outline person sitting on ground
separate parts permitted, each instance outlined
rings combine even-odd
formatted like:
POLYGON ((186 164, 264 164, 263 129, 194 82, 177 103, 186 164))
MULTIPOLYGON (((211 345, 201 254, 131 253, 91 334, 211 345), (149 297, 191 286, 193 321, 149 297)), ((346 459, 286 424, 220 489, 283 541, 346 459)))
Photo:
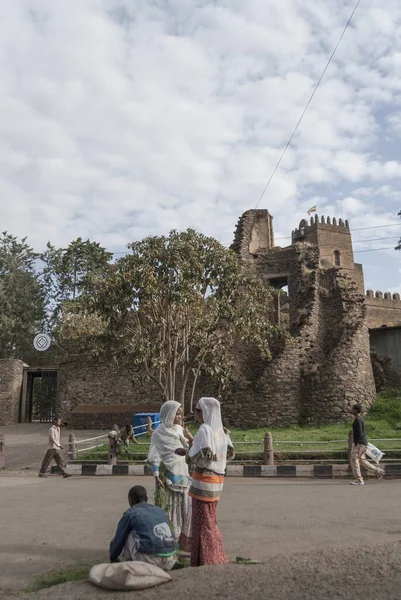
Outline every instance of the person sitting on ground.
POLYGON ((166 513, 160 508, 148 503, 147 490, 141 486, 134 486, 129 490, 128 499, 130 508, 125 512, 118 525, 115 536, 110 543, 109 553, 111 562, 116 562, 123 551, 125 560, 150 563, 166 571, 171 570, 176 562, 177 558, 177 544, 171 530, 166 513))
POLYGON ((364 421, 361 415, 362 409, 361 404, 355 404, 350 411, 354 418, 353 427, 353 445, 351 453, 351 466, 353 475, 355 480, 351 482, 351 485, 364 485, 364 481, 361 472, 361 465, 369 472, 375 475, 380 482, 384 475, 384 471, 377 466, 371 464, 366 458, 366 454, 368 443, 366 434, 364 421))

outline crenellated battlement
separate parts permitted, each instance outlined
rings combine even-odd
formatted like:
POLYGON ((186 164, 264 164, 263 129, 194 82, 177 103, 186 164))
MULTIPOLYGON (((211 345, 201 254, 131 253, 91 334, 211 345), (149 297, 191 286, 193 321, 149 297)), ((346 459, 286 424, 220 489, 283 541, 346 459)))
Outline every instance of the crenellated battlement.
POLYGON ((350 229, 348 220, 346 220, 328 217, 315 215, 315 216, 310 217, 309 224, 306 219, 302 219, 297 229, 293 230, 292 235, 292 239, 293 243, 301 241, 310 234, 317 232, 317 230, 322 231, 347 233, 350 234, 350 229))
POLYGON ((373 290, 366 290, 366 298, 368 302, 380 301, 393 302, 397 302, 401 303, 401 297, 399 293, 395 293, 378 291, 374 292, 373 290))

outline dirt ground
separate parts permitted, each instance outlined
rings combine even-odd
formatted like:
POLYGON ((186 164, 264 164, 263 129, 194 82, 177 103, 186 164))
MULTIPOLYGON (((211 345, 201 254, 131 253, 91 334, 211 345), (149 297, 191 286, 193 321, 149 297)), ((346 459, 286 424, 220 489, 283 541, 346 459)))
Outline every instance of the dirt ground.
MULTIPOLYGON (((255 566, 230 565, 223 567, 192 569, 174 572, 174 581, 160 588, 134 594, 146 600, 160 596, 167 600, 185 595, 196 586, 197 600, 217 598, 246 598, 252 590, 252 598, 308 598, 399 599, 401 586, 401 556, 400 481, 370 482, 362 488, 350 486, 347 481, 317 480, 241 479, 227 478, 219 510, 219 523, 223 533, 227 552, 232 561, 238 556, 250 557, 264 561, 265 565, 255 566)), ((128 489, 134 484, 143 484, 152 493, 152 479, 137 477, 78 477, 65 480, 57 476, 41 479, 27 475, 11 477, 5 472, 0 477, 0 521, 3 527, 0 542, 0 598, 7 598, 16 593, 35 576, 54 568, 62 568, 82 562, 107 562, 107 549, 119 518, 125 509, 128 489)), ((34 594, 35 598, 56 600, 62 598, 91 600, 104 597, 124 599, 128 595, 105 593, 84 583, 60 586, 34 594)))

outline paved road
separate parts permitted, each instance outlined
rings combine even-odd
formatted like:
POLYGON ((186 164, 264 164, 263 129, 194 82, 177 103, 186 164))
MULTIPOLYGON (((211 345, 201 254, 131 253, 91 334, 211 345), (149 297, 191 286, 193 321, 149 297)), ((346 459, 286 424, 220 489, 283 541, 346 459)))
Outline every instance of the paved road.
MULTIPOLYGON (((184 593, 191 578, 198 580, 203 590, 196 600, 228 597, 232 600, 247 597, 244 586, 253 584, 255 591, 251 598, 335 598, 394 599, 400 597, 401 575, 400 565, 401 531, 400 507, 401 481, 371 482, 361 488, 352 487, 345 481, 294 481, 227 478, 219 513, 219 520, 229 557, 244 556, 266 561, 266 567, 241 567, 234 565, 217 569, 199 569, 174 573, 174 583, 163 588, 163 598, 167 600, 184 593), (363 570, 363 585, 358 593, 359 569, 363 570), (351 588, 353 595, 338 595, 341 585, 346 594, 351 588), (385 594, 378 594, 378 584, 385 594)), ((143 484, 149 489, 152 483, 150 479, 137 477, 73 478, 65 480, 56 476, 43 480, 32 477, 10 477, 5 474, 0 477, 0 521, 3 525, 0 540, 0 592, 16 591, 34 575, 52 568, 74 564, 78 561, 97 562, 107 560, 107 547, 121 513, 125 510, 127 491, 132 484, 143 484)), ((70 598, 103 598, 104 594, 87 590, 83 583, 61 593, 70 598)), ((144 599, 156 597, 152 590, 141 595, 144 599)), ((57 598, 53 595, 38 594, 38 598, 57 598)))
MULTIPOLYGON (((0 427, 0 433, 4 433, 6 446, 6 469, 31 470, 38 471, 40 465, 48 445, 48 433, 50 424, 33 423, 29 424, 19 424, 14 426, 0 427)), ((86 439, 104 434, 106 431, 92 430, 75 431, 77 440, 86 439)), ((68 447, 67 441, 70 431, 63 426, 61 436, 62 444, 67 451, 68 447)), ((85 447, 85 444, 80 446, 85 447)))

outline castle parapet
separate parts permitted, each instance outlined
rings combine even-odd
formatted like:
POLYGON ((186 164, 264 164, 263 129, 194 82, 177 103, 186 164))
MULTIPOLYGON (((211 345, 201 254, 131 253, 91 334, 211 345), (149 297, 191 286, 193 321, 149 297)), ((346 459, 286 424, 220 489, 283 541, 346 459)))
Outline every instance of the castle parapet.
POLYGON ((302 219, 299 225, 299 227, 292 232, 292 241, 293 243, 301 241, 310 234, 318 230, 335 232, 340 231, 346 233, 350 233, 348 220, 344 221, 341 217, 338 221, 335 217, 333 218, 322 216, 319 219, 318 215, 310 217, 309 225, 307 219, 302 219))
POLYGON ((401 297, 399 293, 395 293, 378 291, 374 292, 374 291, 370 289, 366 291, 366 300, 368 304, 374 304, 376 300, 382 303, 389 302, 397 302, 401 303, 401 297))

